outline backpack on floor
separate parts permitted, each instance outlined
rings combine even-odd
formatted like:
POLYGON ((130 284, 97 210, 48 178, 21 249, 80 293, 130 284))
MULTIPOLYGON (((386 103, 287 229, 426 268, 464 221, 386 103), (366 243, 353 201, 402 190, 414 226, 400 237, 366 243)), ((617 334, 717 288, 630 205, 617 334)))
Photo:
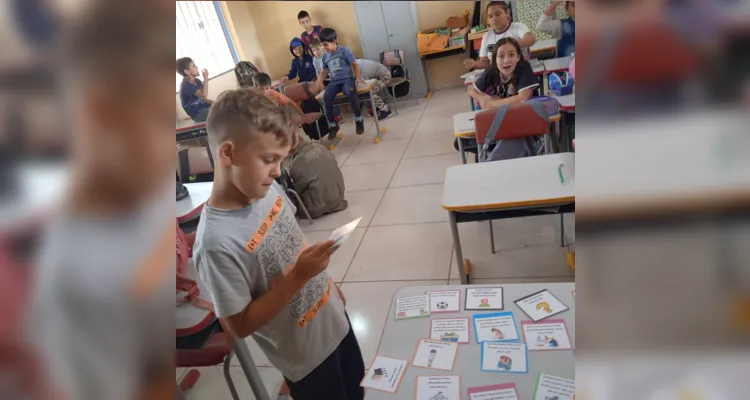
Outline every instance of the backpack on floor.
POLYGON ((241 61, 236 64, 236 66, 234 70, 239 87, 242 88, 253 87, 253 78, 256 73, 259 73, 259 69, 252 64, 251 62, 247 61, 241 61))
MULTIPOLYGON (((395 49, 391 51, 395 57, 399 61, 399 65, 392 66, 388 66, 389 70, 390 68, 392 78, 405 78, 406 81, 394 87, 395 97, 401 97, 405 96, 409 94, 410 88, 409 73, 405 69, 403 65, 403 61, 400 56, 400 49, 395 49)), ((385 52, 380 52, 380 63, 382 64, 384 60, 385 52)))

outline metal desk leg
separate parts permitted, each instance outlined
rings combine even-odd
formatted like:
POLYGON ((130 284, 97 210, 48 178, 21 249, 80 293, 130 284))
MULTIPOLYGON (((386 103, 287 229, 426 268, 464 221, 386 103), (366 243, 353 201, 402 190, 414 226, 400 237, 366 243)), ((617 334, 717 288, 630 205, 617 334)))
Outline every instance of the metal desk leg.
POLYGON ((475 105, 475 99, 474 101, 473 97, 469 96, 471 111, 474 111, 476 106, 475 105))
POLYGON ((457 142, 462 164, 466 164, 467 163, 466 156, 463 144, 463 140, 460 136, 456 138, 457 142))
POLYGON ((379 143, 382 138, 382 134, 381 129, 379 123, 378 115, 378 111, 376 108, 374 100, 372 91, 370 91, 369 94, 370 102, 372 106, 373 113, 373 117, 375 121, 376 135, 376 137, 374 141, 375 143, 379 143))
POLYGON ((454 245, 454 250, 456 258, 459 274, 460 279, 462 284, 468 284, 469 278, 465 270, 464 260, 463 257, 457 225, 455 212, 449 212, 451 228, 454 245))
POLYGON ((494 254, 496 253, 494 238, 494 231, 492 221, 491 219, 489 222, 490 235, 491 247, 491 253, 494 254))
POLYGON ((248 348, 244 340, 235 338, 234 350, 238 360, 245 374, 254 395, 257 400, 270 400, 266 389, 258 372, 248 348))
POLYGON ((564 247, 566 242, 565 238, 564 219, 564 214, 560 213, 560 225, 561 243, 561 247, 564 247))

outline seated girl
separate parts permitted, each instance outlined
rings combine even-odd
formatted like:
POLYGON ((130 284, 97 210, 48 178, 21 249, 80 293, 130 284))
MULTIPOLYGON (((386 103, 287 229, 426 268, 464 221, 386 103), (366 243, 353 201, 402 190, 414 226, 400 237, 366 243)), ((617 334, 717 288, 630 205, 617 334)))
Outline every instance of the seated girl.
MULTIPOLYGON (((538 89, 539 84, 528 61, 522 59, 522 51, 519 43, 515 38, 506 37, 499 39, 493 51, 489 67, 475 81, 473 86, 469 88, 469 95, 484 109, 496 108, 502 105, 511 105, 521 103, 538 94, 538 89)), ((476 153, 477 143, 472 139, 464 139, 464 150, 476 153)), ((454 143, 454 147, 458 150, 458 138, 454 143)))

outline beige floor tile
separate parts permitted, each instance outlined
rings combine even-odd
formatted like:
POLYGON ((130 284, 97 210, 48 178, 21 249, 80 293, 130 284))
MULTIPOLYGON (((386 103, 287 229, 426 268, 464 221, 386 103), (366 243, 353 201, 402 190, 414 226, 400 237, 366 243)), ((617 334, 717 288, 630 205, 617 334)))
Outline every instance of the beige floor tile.
POLYGON ((434 279, 448 279, 452 244, 449 223, 430 223, 428 224, 398 225, 369 228, 346 275, 345 282, 358 281, 434 279))
POLYGON ((187 368, 176 368, 176 381, 179 382, 185 372, 186 372, 187 368))
POLYGON ((342 284, 341 289, 347 299, 347 311, 362 351, 366 367, 370 365, 377 351, 380 339, 394 294, 402 287, 428 285, 445 285, 446 279, 436 281, 402 281, 380 282, 346 282, 342 284))
MULTIPOLYGON (((342 282, 359 247, 362 239, 365 235, 366 228, 357 228, 352 233, 348 240, 332 255, 327 271, 335 283, 342 282)), ((309 232, 304 234, 310 243, 315 243, 328 240, 333 230, 328 231, 319 231, 309 232)))
MULTIPOLYGON (((250 351, 251 355, 256 366, 261 367, 274 367, 252 337, 245 337, 245 342, 250 351)), ((236 357, 233 357, 231 361, 230 360, 231 365, 239 366, 240 364, 236 357)))
MULTIPOLYGON (((188 400, 202 400, 231 399, 231 393, 224 377, 222 365, 209 367, 197 368, 201 373, 200 377, 194 387, 185 393, 188 400)), ((283 380, 283 377, 279 371, 274 368, 264 367, 258 367, 259 374, 270 398, 276 399, 283 380)), ((240 366, 232 366, 230 369, 230 374, 240 399, 256 399, 240 366)))
POLYGON ((453 121, 453 115, 455 112, 450 111, 446 114, 428 115, 423 116, 419 124, 414 132, 414 137, 429 136, 434 136, 448 138, 453 138, 454 134, 453 121))
MULTIPOLYGON (((354 150, 356 146, 336 146, 332 152, 335 156, 340 168, 342 166, 354 150)), ((324 139, 320 144, 327 145, 327 141, 324 139)))
POLYGON ((448 154, 443 155, 415 158, 402 160, 391 181, 389 187, 398 187, 419 185, 440 183, 444 183, 445 173, 448 167, 461 164, 460 156, 457 154, 448 154))
POLYGON ((387 190, 372 222, 372 226, 385 225, 391 225, 448 221, 449 217, 446 211, 442 209, 442 200, 443 184, 438 184, 398 188, 391 188, 387 190))
POLYGON ((384 162, 341 167, 347 192, 382 189, 387 188, 396 169, 399 164, 398 160, 384 162))
MULTIPOLYGON (((380 128, 386 128, 386 132, 383 136, 382 140, 390 140, 407 139, 411 137, 420 121, 422 114, 422 110, 417 110, 413 111, 403 112, 396 116, 392 116, 386 120, 380 122, 380 128)), ((365 142, 372 142, 374 139, 377 131, 374 123, 366 132, 362 140, 365 142)))
MULTIPOLYGON (((567 247, 561 247, 557 244, 538 245, 501 251, 491 254, 488 238, 473 242, 462 240, 463 257, 470 259, 472 266, 471 276, 477 278, 539 278, 568 276, 573 277, 574 273, 567 265, 566 261, 567 247)), ((451 279, 458 278, 458 271, 454 254, 452 258, 451 279)))
POLYGON ((401 139, 399 140, 391 140, 382 142, 377 144, 363 142, 357 146, 344 164, 344 166, 352 166, 365 164, 400 160, 408 144, 409 139, 401 139))
POLYGON ((445 154, 455 154, 458 158, 458 153, 453 146, 453 138, 448 135, 444 136, 425 135, 413 136, 403 156, 404 159, 445 154))
POLYGON ((325 215, 315 220, 313 225, 306 221, 300 221, 299 224, 303 231, 329 230, 333 230, 360 217, 363 217, 358 226, 363 227, 369 226, 373 216, 386 190, 375 190, 346 193, 346 199, 348 202, 348 208, 342 211, 325 215))

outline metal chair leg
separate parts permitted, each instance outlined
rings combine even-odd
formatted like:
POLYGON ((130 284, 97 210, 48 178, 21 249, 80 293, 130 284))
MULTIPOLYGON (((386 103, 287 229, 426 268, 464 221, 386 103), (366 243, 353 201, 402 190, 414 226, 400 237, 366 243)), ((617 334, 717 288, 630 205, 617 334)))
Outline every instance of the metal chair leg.
POLYGON ((398 115, 397 103, 397 99, 395 95, 395 86, 391 86, 393 87, 390 87, 391 91, 391 95, 393 99, 393 100, 395 115, 398 115))
POLYGON ((291 194, 296 198, 299 205, 305 216, 311 224, 315 224, 314 223, 310 215, 302 201, 300 197, 296 191, 290 188, 287 188, 287 192, 291 194))
POLYGON ((184 394, 181 390, 178 383, 177 385, 176 383, 175 399, 178 400, 186 400, 186 396, 184 394))
POLYGON ((561 213, 560 216, 560 225, 561 243, 561 247, 564 247, 565 245, 565 239, 564 220, 564 214, 561 213))
POLYGON ((496 253, 494 237, 494 231, 493 227, 492 220, 489 221, 490 234, 491 246, 491 250, 492 254, 495 254, 496 253))
POLYGON ((318 133, 318 140, 320 141, 322 138, 322 136, 319 125, 320 116, 314 123, 316 127, 316 129, 318 133))
POLYGON ((224 376, 230 391, 233 400, 241 400, 238 394, 230 373, 231 360, 234 353, 233 350, 226 355, 223 367, 224 376))

